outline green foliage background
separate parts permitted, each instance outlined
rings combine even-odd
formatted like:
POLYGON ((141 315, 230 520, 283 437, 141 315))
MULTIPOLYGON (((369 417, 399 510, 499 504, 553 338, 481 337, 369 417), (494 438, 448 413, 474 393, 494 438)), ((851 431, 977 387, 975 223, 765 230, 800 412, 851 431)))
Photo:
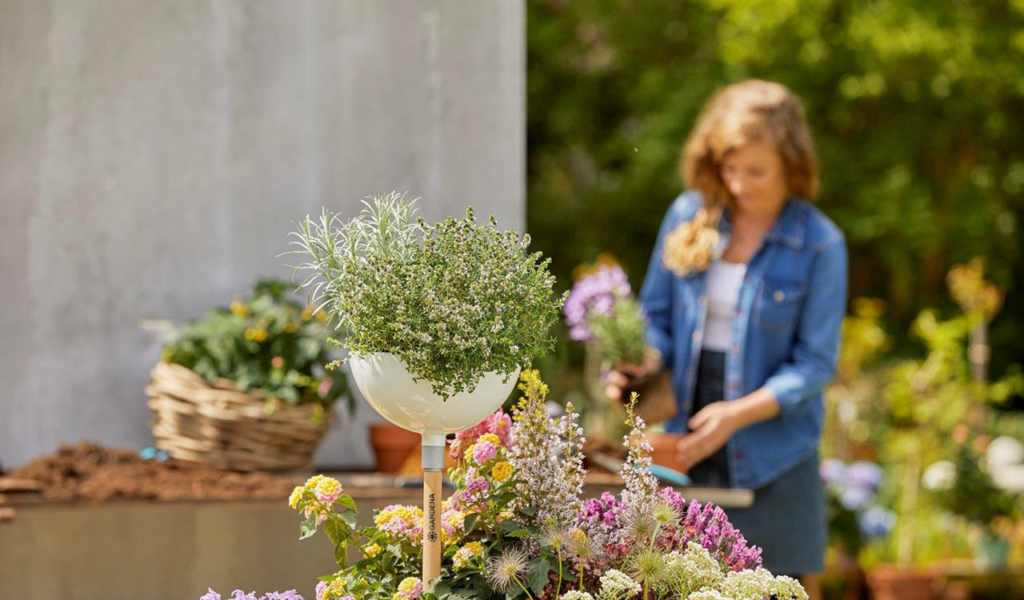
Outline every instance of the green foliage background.
POLYGON ((1024 285, 1019 227, 1024 215, 1024 0, 954 2, 926 0, 605 0, 598 2, 528 0, 528 225, 537 249, 550 256, 562 286, 571 286, 571 268, 608 250, 623 263, 634 286, 640 285, 661 217, 681 188, 677 166, 680 149, 704 101, 720 86, 753 76, 789 85, 804 101, 822 163, 821 208, 846 231, 851 253, 851 297, 870 296, 886 299, 897 330, 904 331, 920 308, 950 306, 943 278, 949 267, 979 255, 987 258, 988 276, 1008 292, 1006 306, 992 326, 993 374, 1024 353, 1024 301, 1014 291, 1024 285))

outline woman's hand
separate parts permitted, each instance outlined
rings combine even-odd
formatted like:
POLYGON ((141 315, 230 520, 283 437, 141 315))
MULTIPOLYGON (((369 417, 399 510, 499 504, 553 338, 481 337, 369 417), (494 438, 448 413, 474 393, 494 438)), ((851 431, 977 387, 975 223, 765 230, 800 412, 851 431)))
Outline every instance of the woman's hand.
POLYGON ((658 373, 662 367, 662 361, 660 353, 655 349, 648 347, 644 353, 644 362, 640 364, 619 363, 616 367, 605 374, 606 385, 605 390, 609 398, 623 402, 623 391, 632 382, 658 373))
POLYGON ((720 401, 709 404, 693 416, 688 423, 691 432, 680 439, 677 445, 677 459, 679 467, 682 471, 687 472, 693 467, 723 447, 730 437, 740 428, 736 416, 734 409, 730 402, 720 401))

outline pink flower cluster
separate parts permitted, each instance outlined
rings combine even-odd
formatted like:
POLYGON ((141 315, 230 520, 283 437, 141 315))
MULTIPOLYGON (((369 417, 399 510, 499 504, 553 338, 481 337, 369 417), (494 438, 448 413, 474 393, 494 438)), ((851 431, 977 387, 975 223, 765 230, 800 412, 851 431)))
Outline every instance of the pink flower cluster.
POLYGON ((687 508, 675 541, 678 548, 685 548, 690 541, 696 541, 721 563, 726 570, 739 571, 746 569, 754 569, 762 564, 761 549, 755 546, 748 546, 743 535, 731 525, 725 512, 722 508, 709 503, 702 505, 693 499, 687 508))
MULTIPOLYGON (((504 448, 511 448, 510 436, 512 427, 512 419, 499 408, 495 413, 475 426, 457 433, 454 440, 450 442, 450 456, 457 460, 461 460, 466 449, 473 444, 481 436, 488 433, 496 435, 504 448)), ((476 459, 478 463, 487 462, 476 459)))
MULTIPOLYGON (((756 568, 761 565, 761 548, 754 546, 748 546, 744 536, 729 523, 727 515, 722 508, 709 503, 702 505, 694 499, 687 504, 682 494, 668 487, 659 490, 659 497, 662 502, 675 509, 682 517, 677 527, 667 528, 659 538, 659 544, 670 550, 684 551, 690 541, 695 541, 707 550, 726 570, 737 571, 756 568)), ((579 517, 582 526, 592 531, 596 529, 605 532, 616 530, 622 527, 626 505, 610 493, 606 491, 601 497, 587 500, 579 517)), ((607 549, 614 554, 619 547, 607 549)), ((622 547, 628 552, 629 545, 622 547)))
POLYGON ((600 498, 592 498, 587 500, 584 505, 583 511, 580 515, 580 519, 583 523, 588 525, 601 524, 610 529, 619 527, 619 519, 626 507, 613 495, 609 492, 604 492, 600 498))

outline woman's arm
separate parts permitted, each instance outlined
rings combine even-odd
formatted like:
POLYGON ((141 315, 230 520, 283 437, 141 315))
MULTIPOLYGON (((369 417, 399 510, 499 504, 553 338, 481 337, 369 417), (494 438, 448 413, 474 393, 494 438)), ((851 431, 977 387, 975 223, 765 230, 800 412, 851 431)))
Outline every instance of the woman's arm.
POLYGON ((782 417, 801 412, 807 408, 809 400, 833 378, 837 361, 843 320, 845 316, 847 295, 847 249, 843 237, 837 236, 826 243, 819 252, 812 270, 808 292, 799 321, 794 344, 789 360, 767 379, 764 386, 777 399, 782 417))

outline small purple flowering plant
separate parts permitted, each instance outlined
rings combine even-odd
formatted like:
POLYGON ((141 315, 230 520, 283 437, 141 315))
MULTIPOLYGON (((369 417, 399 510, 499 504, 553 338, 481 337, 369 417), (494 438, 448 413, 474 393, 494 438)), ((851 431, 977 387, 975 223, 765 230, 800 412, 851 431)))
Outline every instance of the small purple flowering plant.
POLYGON ((577 279, 563 307, 566 323, 570 330, 570 337, 577 341, 594 343, 600 351, 603 361, 612 365, 622 362, 637 364, 643 362, 645 318, 639 304, 634 297, 625 272, 617 265, 602 265, 577 279))
POLYGON ((886 537, 895 525, 896 515, 878 503, 877 496, 883 481, 883 472, 880 466, 868 461, 855 461, 848 464, 838 459, 828 458, 821 463, 821 475, 826 487, 828 506, 830 537, 852 556, 857 556, 869 541, 886 537))
MULTIPOLYGON (((625 485, 620 494, 584 499, 583 432, 571 403, 562 416, 551 417, 545 409, 549 390, 535 370, 525 370, 520 377, 521 398, 509 416, 499 412, 452 443, 458 465, 448 473, 457 490, 442 505, 442 574, 431 581, 421 581, 423 510, 414 506, 391 505, 376 512, 372 526, 356 529, 356 507, 336 480, 317 475, 294 491, 290 505, 306 516, 300 528, 302 539, 322 529, 334 543, 340 571, 320 578, 314 600, 702 600, 806 600, 807 594, 796 580, 761 569, 761 549, 748 544, 720 507, 687 500, 676 489, 662 488, 651 474, 651 447, 645 436, 645 424, 633 410, 635 394, 627 408, 627 458, 620 473, 625 485), (354 564, 347 561, 349 553, 359 554, 354 564)), ((237 600, 258 600, 244 594, 237 600)), ((212 595, 201 600, 220 600, 212 595)))

